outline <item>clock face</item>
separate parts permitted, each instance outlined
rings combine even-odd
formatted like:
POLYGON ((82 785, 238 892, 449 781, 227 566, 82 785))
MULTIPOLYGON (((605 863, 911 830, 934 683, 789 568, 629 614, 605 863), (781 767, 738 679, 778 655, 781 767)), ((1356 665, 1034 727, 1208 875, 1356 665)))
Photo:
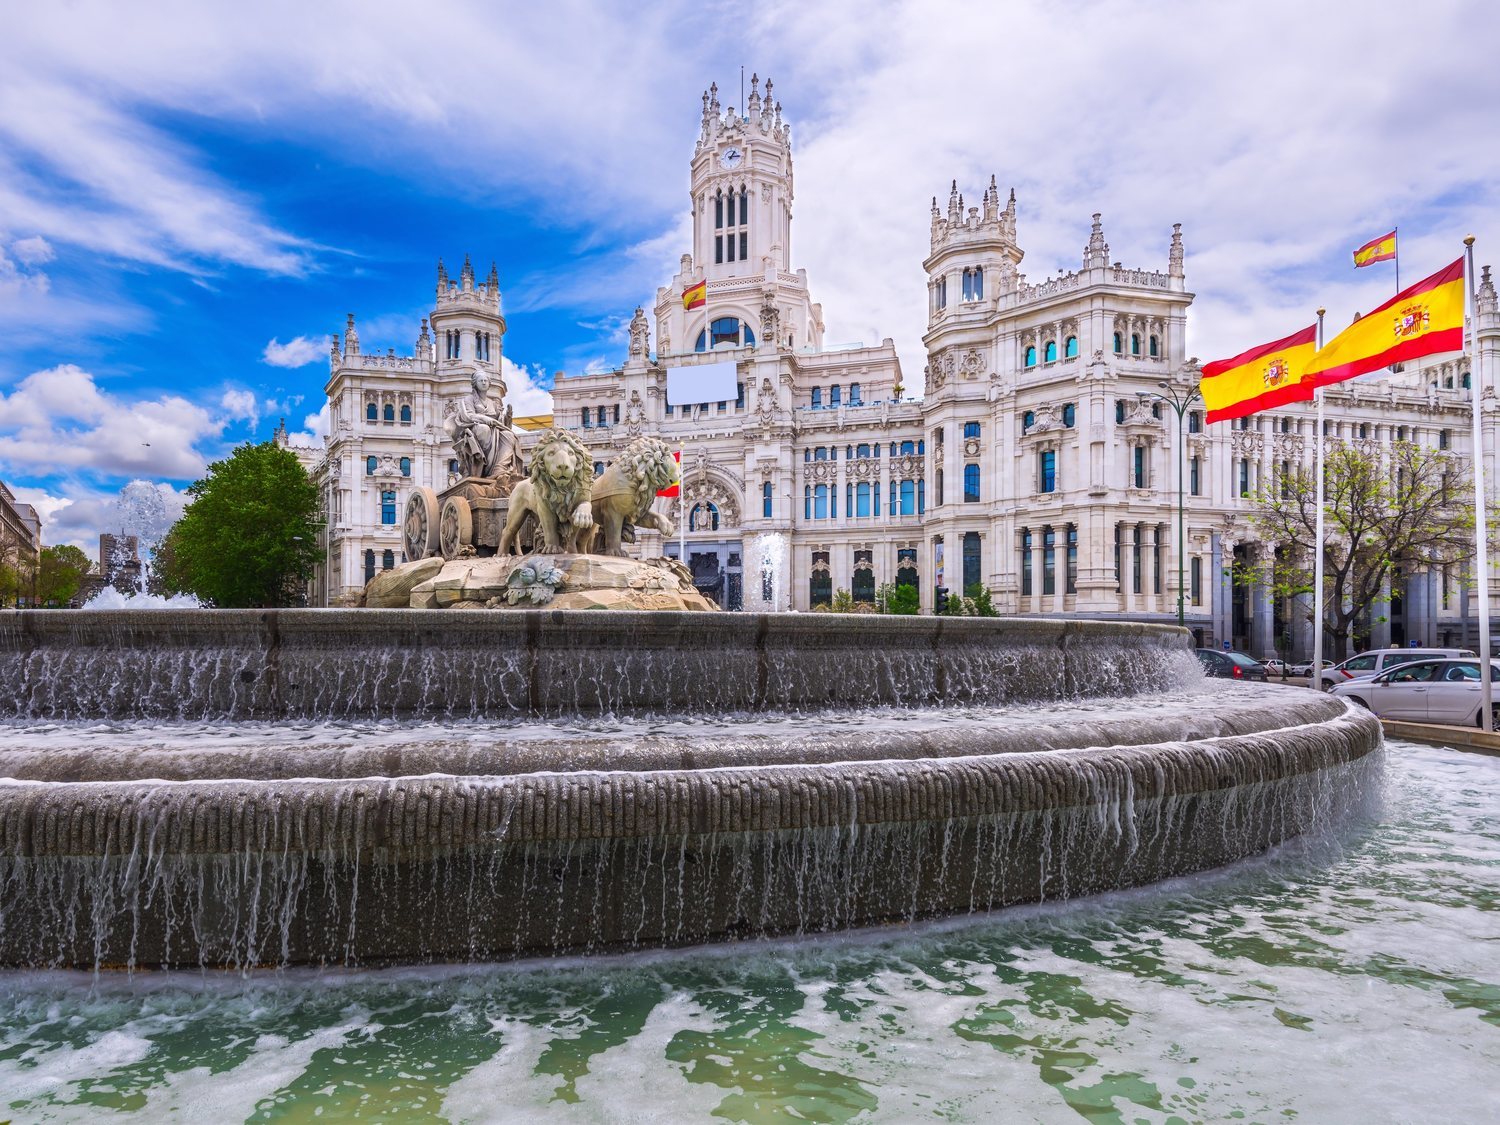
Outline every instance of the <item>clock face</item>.
POLYGON ((730 147, 723 152, 720 157, 720 163, 726 169, 732 170, 740 165, 743 160, 743 154, 737 147, 730 147))

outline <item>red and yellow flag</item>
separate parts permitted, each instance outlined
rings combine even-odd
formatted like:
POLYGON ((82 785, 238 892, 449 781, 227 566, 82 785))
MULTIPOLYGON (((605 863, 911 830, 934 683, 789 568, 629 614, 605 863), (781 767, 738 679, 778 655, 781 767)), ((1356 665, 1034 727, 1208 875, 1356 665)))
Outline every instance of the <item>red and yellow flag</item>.
POLYGON ((681 452, 680 450, 673 453, 674 460, 678 463, 679 467, 676 478, 672 484, 665 488, 660 489, 655 493, 659 497, 677 497, 680 493, 681 476, 680 472, 681 452))
POLYGON ((1206 421, 1210 423, 1238 418, 1287 403, 1312 400, 1312 387, 1303 382, 1307 364, 1316 350, 1316 324, 1280 340, 1255 347, 1230 359, 1208 363, 1203 367, 1199 389, 1207 409, 1206 421))
POLYGON ((683 306, 685 310, 691 310, 703 306, 706 302, 706 280, 702 280, 686 288, 682 294, 683 306))
POLYGON ((1464 315, 1464 265, 1462 257, 1436 273, 1406 289, 1355 322, 1318 351, 1307 366, 1308 384, 1319 387, 1342 381, 1401 362, 1441 352, 1462 350, 1464 315))
POLYGON ((1397 232, 1393 231, 1370 241, 1353 252, 1354 264, 1356 268, 1362 267, 1378 262, 1395 259, 1397 232))

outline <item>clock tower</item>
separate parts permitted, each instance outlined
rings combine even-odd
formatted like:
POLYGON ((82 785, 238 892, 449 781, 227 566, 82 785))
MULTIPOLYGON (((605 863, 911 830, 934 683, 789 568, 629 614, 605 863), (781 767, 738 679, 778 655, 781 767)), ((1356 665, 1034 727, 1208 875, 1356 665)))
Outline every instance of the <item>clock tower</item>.
POLYGON ((659 350, 665 354, 713 350, 729 346, 756 347, 768 327, 776 334, 766 344, 797 349, 822 346, 821 310, 808 297, 805 271, 792 271, 790 254, 793 183, 790 131, 768 78, 762 95, 758 76, 753 76, 745 112, 721 107, 716 83, 703 93, 700 127, 690 166, 690 201, 693 224, 692 246, 671 286, 659 291, 655 308, 659 350), (704 282, 704 304, 688 310, 681 299, 684 290, 704 282))

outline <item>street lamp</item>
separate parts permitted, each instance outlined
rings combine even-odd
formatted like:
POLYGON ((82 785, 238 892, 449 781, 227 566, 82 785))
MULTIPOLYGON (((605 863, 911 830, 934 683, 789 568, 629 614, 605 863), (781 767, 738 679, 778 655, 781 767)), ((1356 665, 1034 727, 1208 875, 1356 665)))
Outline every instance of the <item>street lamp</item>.
MULTIPOLYGON (((1185 442, 1183 432, 1183 420, 1188 409, 1196 402, 1202 401, 1197 385, 1187 388, 1174 386, 1165 381, 1158 381, 1159 392, 1136 392, 1139 399, 1166 404, 1176 413, 1178 424, 1178 573, 1177 618, 1179 627, 1185 627, 1185 590, 1184 577, 1185 555, 1185 509, 1184 486, 1185 464, 1185 442)), ((1195 357, 1189 360, 1188 368, 1196 370, 1197 362, 1195 357)))

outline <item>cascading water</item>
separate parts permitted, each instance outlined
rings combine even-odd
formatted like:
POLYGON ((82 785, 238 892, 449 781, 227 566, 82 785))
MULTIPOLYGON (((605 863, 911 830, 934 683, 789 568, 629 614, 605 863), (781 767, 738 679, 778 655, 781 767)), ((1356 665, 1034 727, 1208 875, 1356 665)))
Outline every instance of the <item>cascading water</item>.
POLYGON ((862 617, 549 613, 434 615, 411 611, 21 614, 0 622, 0 677, 8 683, 0 761, 0 962, 30 965, 209 965, 458 960, 666 945, 766 934, 814 932, 1094 893, 1220 865, 1363 809, 1378 791, 1378 723, 1327 698, 1272 686, 1208 695, 1177 630, 1096 623, 862 617))

